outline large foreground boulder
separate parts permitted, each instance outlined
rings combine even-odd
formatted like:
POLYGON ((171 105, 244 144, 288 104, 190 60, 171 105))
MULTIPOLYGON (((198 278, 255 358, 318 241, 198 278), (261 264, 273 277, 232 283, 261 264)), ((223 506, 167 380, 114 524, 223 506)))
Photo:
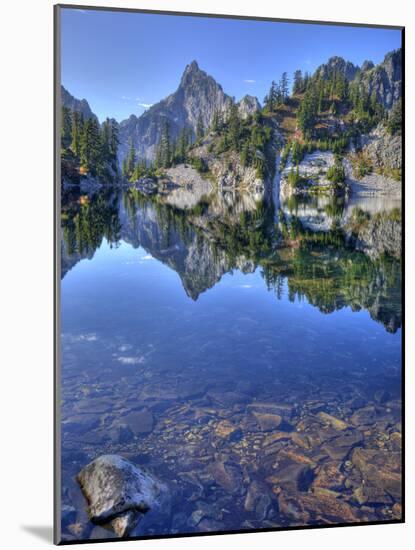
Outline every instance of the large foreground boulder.
POLYGON ((117 455, 103 455, 94 460, 82 469, 77 476, 77 480, 88 503, 87 510, 91 521, 100 524, 108 524, 118 536, 122 537, 130 534, 137 525, 143 515, 150 511, 156 512, 160 510, 168 492, 167 487, 154 476, 137 467, 127 460, 117 455))

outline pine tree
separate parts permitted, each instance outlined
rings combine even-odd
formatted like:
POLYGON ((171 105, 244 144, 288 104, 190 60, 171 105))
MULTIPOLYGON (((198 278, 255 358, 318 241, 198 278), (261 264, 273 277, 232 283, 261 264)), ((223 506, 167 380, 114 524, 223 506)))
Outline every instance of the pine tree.
POLYGON ((114 160, 116 160, 117 156, 118 149, 119 143, 119 126, 116 120, 115 119, 111 119, 110 128, 111 126, 110 148, 111 153, 113 161, 114 160))
POLYGON ((250 152, 249 145, 248 141, 246 141, 243 146, 240 157, 241 161, 241 164, 244 166, 248 166, 250 163, 250 152))
POLYGON ((159 142, 156 151, 156 164, 157 168, 167 168, 171 165, 172 155, 169 125, 166 119, 163 125, 159 142))
POLYGON ((219 117, 219 112, 216 108, 212 116, 211 125, 211 130, 214 132, 218 132, 220 128, 219 117))
POLYGON ((279 87, 281 102, 285 104, 287 102, 289 95, 289 82, 287 72, 283 72, 280 81, 279 87))
POLYGON ((305 138, 309 137, 311 134, 315 123, 315 119, 317 114, 317 110, 318 106, 315 91, 309 87, 304 96, 299 108, 297 118, 299 127, 302 131, 305 138))
POLYGON ((278 101, 278 97, 279 93, 276 82, 273 80, 270 87, 269 93, 265 96, 264 100, 264 104, 266 108, 269 112, 273 112, 275 109, 278 101))
POLYGON ((239 150, 239 144, 241 127, 241 123, 237 106, 234 102, 231 107, 228 122, 228 126, 227 137, 229 141, 235 149, 235 150, 239 150))
POLYGON ((80 157, 81 151, 81 138, 83 130, 83 115, 75 110, 72 115, 71 140, 72 138, 71 144, 71 148, 74 153, 77 157, 80 157))
POLYGON ((188 132, 186 128, 184 127, 179 133, 178 140, 177 138, 176 154, 176 158, 178 162, 186 162, 187 153, 188 145, 189 145, 188 140, 188 132))
POLYGON ((403 121, 402 114, 402 100, 398 100, 393 106, 390 112, 389 117, 387 123, 387 128, 390 133, 394 134, 402 131, 402 122, 403 121))
POLYGON ((204 124, 203 126, 203 121, 201 113, 200 112, 197 120, 196 131, 196 141, 201 141, 205 133, 204 124))
POLYGON ((293 93, 296 94, 302 93, 304 91, 303 86, 304 84, 301 70, 297 70, 294 72, 293 83, 293 93))
POLYGON ((301 91, 305 92, 308 88, 311 81, 311 78, 309 72, 306 71, 304 75, 303 82, 303 90, 301 91))
POLYGON ((103 123, 101 132, 102 148, 102 156, 105 161, 111 161, 111 150, 110 146, 111 138, 111 126, 109 118, 105 118, 107 119, 103 123))
POLYGON ((126 163, 126 177, 129 178, 132 176, 136 163, 136 153, 133 141, 134 140, 130 139, 129 150, 126 163))
POLYGON ((61 124, 61 142, 62 148, 69 148, 71 141, 71 128, 72 124, 71 120, 72 118, 70 109, 62 105, 61 124))
POLYGON ((96 175, 101 160, 101 142, 99 128, 97 120, 94 118, 88 118, 84 124, 80 142, 80 157, 81 165, 88 169, 93 175, 96 175))

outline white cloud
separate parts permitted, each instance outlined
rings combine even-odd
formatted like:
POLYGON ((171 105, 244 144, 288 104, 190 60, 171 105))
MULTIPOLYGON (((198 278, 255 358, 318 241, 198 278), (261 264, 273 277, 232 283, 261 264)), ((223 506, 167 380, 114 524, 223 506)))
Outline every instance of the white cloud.
POLYGON ((244 79, 244 82, 247 83, 252 84, 256 83, 256 80, 252 79, 244 79))
POLYGON ((144 256, 140 259, 145 260, 153 260, 154 258, 149 254, 148 254, 144 256))
POLYGON ((146 109, 150 108, 153 104, 151 103, 143 103, 139 102, 138 105, 138 106, 142 107, 146 109))
POLYGON ((121 99, 125 101, 130 101, 133 99, 129 96, 127 96, 123 95, 122 97, 121 95, 121 99))

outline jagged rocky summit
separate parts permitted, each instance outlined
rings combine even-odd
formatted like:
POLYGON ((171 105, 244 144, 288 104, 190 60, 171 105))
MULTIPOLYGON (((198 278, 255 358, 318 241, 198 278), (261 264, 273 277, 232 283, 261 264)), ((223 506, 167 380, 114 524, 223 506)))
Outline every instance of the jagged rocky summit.
POLYGON ((402 97, 402 60, 401 49, 387 53, 382 63, 376 66, 372 66, 367 70, 360 73, 360 78, 370 97, 374 91, 378 100, 385 107, 389 109, 402 97))
POLYGON ((350 62, 345 60, 341 57, 337 56, 333 56, 326 63, 321 65, 316 69, 315 76, 318 78, 328 79, 334 75, 332 74, 341 74, 346 77, 347 81, 352 81, 356 76, 359 70, 359 67, 350 62))
POLYGON ((96 115, 92 111, 87 100, 85 99, 78 99, 68 92, 62 84, 61 87, 61 102, 63 106, 73 111, 81 113, 85 119, 93 118, 98 120, 96 115))
POLYGON ((360 68, 352 63, 338 56, 331 57, 327 62, 318 67, 313 76, 319 78, 327 79, 336 74, 341 74, 350 82, 357 81, 365 90, 369 97, 375 92, 377 99, 385 108, 389 109, 402 97, 402 60, 401 49, 397 49, 386 54, 384 60, 376 66, 372 61, 365 60, 360 68))
POLYGON ((162 130, 167 119, 169 124, 170 136, 175 139, 182 128, 188 127, 195 133, 199 115, 205 128, 209 126, 215 111, 222 112, 227 111, 232 103, 232 98, 225 93, 220 85, 209 75, 198 67, 197 61, 193 61, 186 68, 176 91, 150 108, 139 117, 133 115, 120 123, 120 142, 119 155, 121 159, 125 156, 128 150, 131 139, 140 158, 154 159, 156 147, 160 139, 162 130))

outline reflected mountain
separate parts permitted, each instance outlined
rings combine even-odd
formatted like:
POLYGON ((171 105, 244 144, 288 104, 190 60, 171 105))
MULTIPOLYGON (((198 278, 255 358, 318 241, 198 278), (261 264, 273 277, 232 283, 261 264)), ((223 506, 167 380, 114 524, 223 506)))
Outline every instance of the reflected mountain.
POLYGON ((82 259, 91 259, 105 238, 114 247, 122 240, 135 248, 141 247, 152 256, 179 274, 186 294, 194 300, 218 283, 224 274, 237 270, 247 273, 260 269, 266 285, 279 297, 286 281, 290 300, 306 300, 325 314, 348 307, 354 311, 367 310, 373 320, 382 323, 388 332, 396 332, 401 325, 401 276, 400 253, 401 226, 400 213, 394 203, 375 205, 370 200, 360 204, 336 197, 303 201, 292 200, 275 208, 272 197, 265 194, 221 189, 208 185, 200 191, 177 186, 148 197, 132 187, 126 190, 108 188, 87 196, 69 192, 62 197, 62 277, 82 259), (188 199, 197 195, 197 202, 188 199))

